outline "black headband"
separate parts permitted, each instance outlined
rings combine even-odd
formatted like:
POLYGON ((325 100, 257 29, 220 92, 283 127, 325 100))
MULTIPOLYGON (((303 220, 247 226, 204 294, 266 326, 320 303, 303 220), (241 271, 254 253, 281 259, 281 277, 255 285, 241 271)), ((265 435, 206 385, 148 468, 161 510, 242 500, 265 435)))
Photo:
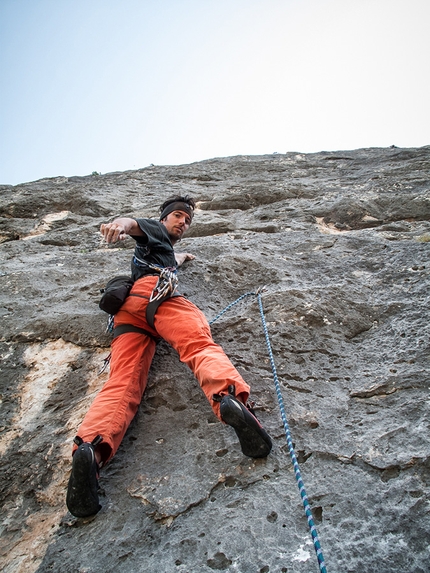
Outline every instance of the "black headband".
POLYGON ((160 216, 160 221, 163 220, 166 216, 174 211, 181 211, 186 213, 192 220, 193 216, 193 210, 189 204, 184 202, 173 202, 166 206, 162 212, 160 216))

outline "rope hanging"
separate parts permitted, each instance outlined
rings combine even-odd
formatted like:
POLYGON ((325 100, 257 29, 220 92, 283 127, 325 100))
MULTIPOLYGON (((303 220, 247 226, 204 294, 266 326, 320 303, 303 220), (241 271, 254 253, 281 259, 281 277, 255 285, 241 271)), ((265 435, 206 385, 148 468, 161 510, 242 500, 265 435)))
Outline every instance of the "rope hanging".
POLYGON ((246 297, 251 295, 255 296, 260 290, 264 290, 265 287, 262 287, 256 291, 251 291, 246 293, 242 295, 237 299, 226 307, 214 318, 209 322, 209 325, 211 325, 227 312, 229 310, 238 303, 246 297))
POLYGON ((255 291, 246 293, 230 304, 213 319, 209 324, 213 323, 232 307, 246 297, 252 295, 257 296, 266 344, 268 350, 274 381, 277 396, 287 441, 290 457, 292 462, 299 491, 307 519, 319 566, 320 573, 327 573, 323 554, 308 499, 296 456, 285 411, 272 350, 263 308, 261 293, 265 291, 265 287, 261 287, 255 291))

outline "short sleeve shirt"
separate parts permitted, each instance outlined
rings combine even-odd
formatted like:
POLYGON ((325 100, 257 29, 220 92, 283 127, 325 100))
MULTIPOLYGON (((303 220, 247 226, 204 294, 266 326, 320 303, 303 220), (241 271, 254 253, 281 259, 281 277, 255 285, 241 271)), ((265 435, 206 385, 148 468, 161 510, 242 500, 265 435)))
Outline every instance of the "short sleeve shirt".
POLYGON ((152 270, 147 268, 143 265, 139 267, 139 261, 145 261, 146 263, 163 267, 176 267, 177 265, 175 258, 174 249, 167 231, 164 225, 158 221, 151 219, 135 219, 145 236, 134 236, 132 237, 136 242, 135 252, 132 261, 132 277, 135 281, 144 276, 157 274, 152 270))

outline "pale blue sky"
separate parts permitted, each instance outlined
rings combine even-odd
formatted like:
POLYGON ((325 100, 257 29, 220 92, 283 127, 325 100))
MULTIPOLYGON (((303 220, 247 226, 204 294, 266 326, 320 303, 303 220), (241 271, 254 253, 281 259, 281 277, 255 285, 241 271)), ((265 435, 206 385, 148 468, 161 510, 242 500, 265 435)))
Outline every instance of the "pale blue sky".
POLYGON ((158 165, 177 164, 233 155, 356 149, 362 147, 418 147, 430 144, 430 32, 430 0, 0 0, 0 184, 15 184, 44 177, 83 175, 141 168, 153 163, 158 165))

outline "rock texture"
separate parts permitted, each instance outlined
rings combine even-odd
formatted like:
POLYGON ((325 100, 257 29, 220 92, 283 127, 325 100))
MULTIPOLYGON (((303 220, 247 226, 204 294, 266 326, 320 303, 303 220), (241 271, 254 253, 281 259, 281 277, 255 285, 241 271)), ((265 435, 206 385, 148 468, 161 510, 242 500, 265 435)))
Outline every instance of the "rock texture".
POLYGON ((142 405, 117 455, 101 475, 103 510, 92 520, 76 520, 67 513, 64 500, 70 465, 71 444, 78 424, 108 373, 97 374, 109 351, 110 337, 105 333, 106 317, 98 308, 99 290, 110 277, 128 272, 133 240, 114 247, 100 243, 99 224, 118 215, 156 216, 159 203, 173 193, 189 193, 199 201, 195 222, 179 248, 196 254, 196 260, 185 264, 180 274, 180 289, 211 318, 242 294, 267 284, 263 305, 290 428, 329 572, 429 572, 430 515, 429 346, 430 146, 418 149, 366 149, 348 152, 231 157, 172 167, 153 166, 135 171, 80 177, 45 179, 21 185, 0 187, 1 247, 1 465, 0 488, 2 507, 0 568, 6 573, 173 572, 310 573, 319 569, 289 457, 256 299, 248 296, 213 324, 213 334, 252 387, 257 414, 275 441, 272 455, 256 462, 241 455, 234 432, 217 421, 191 373, 164 342, 159 345, 142 405))

